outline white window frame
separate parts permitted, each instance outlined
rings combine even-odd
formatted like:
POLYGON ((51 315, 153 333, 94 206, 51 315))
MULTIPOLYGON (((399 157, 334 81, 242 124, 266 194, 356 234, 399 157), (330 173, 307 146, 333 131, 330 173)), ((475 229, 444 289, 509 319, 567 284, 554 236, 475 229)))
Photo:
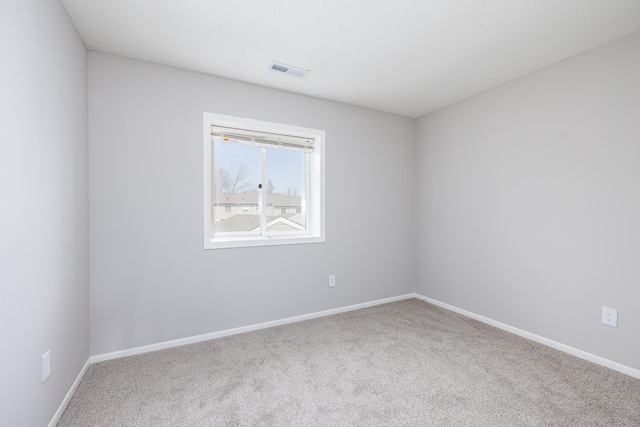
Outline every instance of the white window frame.
MULTIPOLYGON (((203 116, 204 223, 204 249, 214 249, 310 243, 325 243, 325 180, 324 176, 325 168, 324 152, 325 132, 321 130, 244 118, 205 112, 203 116), (273 232, 266 236, 242 233, 234 235, 227 233, 222 237, 217 236, 212 237, 211 217, 212 199, 212 140, 211 129, 212 125, 310 138, 314 139, 313 152, 307 154, 307 192, 305 196, 306 202, 306 231, 282 232, 273 232)), ((266 192, 266 182, 263 187, 266 192)))

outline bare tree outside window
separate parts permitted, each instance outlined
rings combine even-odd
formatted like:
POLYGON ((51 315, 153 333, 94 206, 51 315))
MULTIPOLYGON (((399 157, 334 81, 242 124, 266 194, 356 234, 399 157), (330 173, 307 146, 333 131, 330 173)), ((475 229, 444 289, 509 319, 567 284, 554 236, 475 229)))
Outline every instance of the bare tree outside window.
POLYGON ((254 189, 250 182, 247 181, 249 174, 247 166, 243 163, 238 166, 234 164, 227 168, 223 167, 219 167, 215 168, 213 181, 215 190, 218 193, 240 193, 250 191, 254 189))

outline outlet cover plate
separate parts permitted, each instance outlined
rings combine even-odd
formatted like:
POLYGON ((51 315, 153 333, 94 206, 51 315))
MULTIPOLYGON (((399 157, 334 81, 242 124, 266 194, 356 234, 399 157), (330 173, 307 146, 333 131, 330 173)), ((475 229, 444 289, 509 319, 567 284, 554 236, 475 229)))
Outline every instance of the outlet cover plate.
POLYGON ((618 311, 615 309, 602 306, 602 315, 601 322, 606 325, 614 327, 617 327, 617 323, 618 311))
POLYGON ((329 278, 329 287, 335 287, 336 285, 336 276, 334 275, 330 275, 329 278))
POLYGON ((47 351, 41 358, 42 383, 44 383, 50 375, 51 374, 50 355, 50 351, 47 351))

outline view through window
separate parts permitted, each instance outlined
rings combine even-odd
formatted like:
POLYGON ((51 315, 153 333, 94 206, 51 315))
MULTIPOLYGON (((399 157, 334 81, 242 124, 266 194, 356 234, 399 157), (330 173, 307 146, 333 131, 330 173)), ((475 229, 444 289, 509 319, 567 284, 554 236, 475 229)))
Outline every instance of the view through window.
POLYGON ((306 153, 287 149, 259 147, 230 141, 220 137, 214 137, 213 148, 212 225, 213 233, 250 233, 306 231, 306 204, 307 180, 306 153), (265 230, 261 229, 262 209, 265 210, 265 230), (263 156, 266 160, 263 169, 263 156), (264 194, 264 203, 260 202, 264 194))
POLYGON ((308 243, 324 241, 323 201, 324 197, 323 180, 324 160, 323 155, 324 131, 205 113, 205 248, 248 246, 271 244, 308 243))

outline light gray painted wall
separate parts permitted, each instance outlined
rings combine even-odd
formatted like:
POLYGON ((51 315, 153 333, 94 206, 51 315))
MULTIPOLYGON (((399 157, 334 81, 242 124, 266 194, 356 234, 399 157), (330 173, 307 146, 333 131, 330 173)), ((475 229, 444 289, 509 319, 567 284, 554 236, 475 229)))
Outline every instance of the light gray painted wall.
POLYGON ((60 2, 48 0, 2 1, 0 8, 0 40, 2 56, 0 70, 0 307, 0 426, 43 426, 48 424, 89 357, 89 295, 87 133, 87 51, 60 2), (45 383, 41 383, 40 357, 50 349, 52 373, 45 383))
POLYGON ((404 294, 414 290, 411 252, 414 192, 411 167, 413 123, 411 119, 95 52, 89 52, 89 92, 91 255, 91 355, 95 355, 404 294), (326 243, 203 251, 202 112, 225 114, 326 130, 326 243), (385 205, 393 200, 402 206, 393 216, 386 213, 385 205), (337 274, 337 287, 328 289, 328 274, 337 274))
POLYGON ((417 221, 421 225, 417 239, 418 290, 421 294, 640 370, 640 160, 640 32, 620 40, 506 84, 418 119, 417 125, 416 168, 418 187, 417 221), (619 309, 619 327, 615 329, 599 323, 602 305, 619 309))

